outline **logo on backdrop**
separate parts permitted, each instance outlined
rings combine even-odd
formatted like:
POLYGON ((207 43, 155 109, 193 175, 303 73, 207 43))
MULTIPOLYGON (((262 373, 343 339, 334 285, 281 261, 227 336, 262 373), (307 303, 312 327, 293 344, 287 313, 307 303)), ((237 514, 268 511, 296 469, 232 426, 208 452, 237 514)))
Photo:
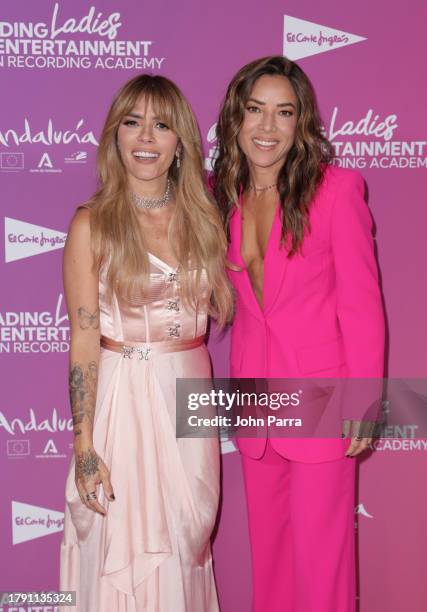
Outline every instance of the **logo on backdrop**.
MULTIPOLYGON (((7 440, 6 451, 8 458, 24 458, 30 456, 30 442, 27 438, 26 440, 21 439, 17 440, 13 439, 14 440, 7 440)), ((5 418, 1 412, 0 414, 0 427, 2 427, 2 423, 5 418)))
MULTIPOLYGON (((24 170, 24 154, 21 152, 11 152, 4 152, 0 153, 0 171, 5 172, 15 172, 19 171, 24 170)), ((2 138, 1 131, 0 133, 0 143, 2 138)))
POLYGON ((64 513, 53 510, 16 501, 12 501, 12 541, 13 545, 21 543, 62 531, 64 524, 64 513))
POLYGON ((65 162, 65 163, 78 164, 85 164, 87 161, 87 153, 84 151, 78 151, 64 158, 65 162))
POLYGON ((58 295, 55 311, 0 311, 0 353, 47 353, 68 352, 69 348, 70 328, 62 293, 58 295))
MULTIPOLYGON (((34 409, 30 408, 28 417, 25 418, 13 417, 8 418, 4 412, 0 411, 0 431, 3 430, 11 436, 17 435, 21 436, 28 433, 43 433, 56 434, 74 430, 73 429, 72 417, 62 418, 58 415, 57 409, 53 408, 50 416, 42 419, 38 419, 34 409)), ((16 455, 28 455, 30 451, 29 441, 21 438, 17 439, 14 438, 8 441, 9 456, 16 455)), ((52 443, 52 435, 43 448, 43 454, 54 453, 57 451, 55 444, 52 443)))
MULTIPOLYGON (((85 127, 85 122, 83 118, 80 118, 75 125, 67 126, 68 130, 63 128, 59 129, 54 123, 53 119, 49 118, 44 129, 38 131, 32 128, 29 119, 24 118, 23 128, 9 128, 0 130, 0 144, 7 148, 10 146, 30 145, 34 144, 49 147, 53 145, 89 145, 98 146, 98 142, 93 132, 85 127)), ((21 166, 23 167, 23 153, 1 153, 2 168, 21 166)), ((77 151, 69 159, 75 159, 75 156, 82 157, 82 151, 77 151)), ((50 161, 48 154, 44 153, 48 162, 50 161)), ((40 162, 44 161, 42 157, 40 162)))
POLYGON ((227 435, 223 435, 220 439, 220 450, 222 455, 223 455, 231 453, 238 451, 236 447, 231 439, 229 439, 227 435))
POLYGON ((208 157, 205 158, 204 167, 205 165, 205 170, 209 171, 213 171, 213 163, 218 155, 217 142, 216 131, 217 123, 214 123, 210 128, 207 135, 208 153, 208 157))
POLYGON ((44 21, 0 21, 0 68, 33 69, 102 69, 157 70, 161 68, 165 58, 153 54, 152 50, 153 42, 149 40, 122 40, 118 38, 119 31, 123 24, 120 12, 104 13, 92 5, 86 13, 69 17, 64 15, 60 4, 56 1, 50 14, 44 21))
POLYGON ((59 249, 64 247, 67 234, 53 229, 47 228, 11 218, 5 217, 5 262, 7 263, 59 249))
POLYGON ((72 417, 67 416, 66 418, 60 417, 55 407, 49 416, 38 419, 35 411, 32 407, 26 417, 8 417, 4 412, 0 411, 0 432, 10 437, 6 441, 6 455, 9 460, 28 459, 26 458, 48 460, 67 459, 73 451, 73 446, 69 441, 69 434, 73 429, 72 417), (29 435, 32 436, 31 440, 25 437, 29 435))
POLYGON ((375 451, 427 451, 427 440, 417 437, 418 424, 404 424, 402 425, 391 425, 384 428, 381 433, 382 437, 373 441, 370 445, 370 448, 375 451))
POLYGON ((40 459, 66 459, 69 455, 59 452, 57 447, 52 439, 49 439, 43 447, 41 453, 35 454, 35 458, 40 459))
POLYGON ((363 114, 351 118, 338 108, 334 106, 325 134, 333 145, 337 156, 334 162, 338 166, 348 168, 398 169, 415 168, 427 168, 427 141, 422 140, 412 141, 400 140, 396 135, 399 126, 397 114, 381 114, 370 108, 363 114))
POLYGON ((284 15, 283 55, 292 60, 296 60, 315 55, 364 41, 366 38, 312 22, 284 15))
POLYGON ((31 168, 30 171, 32 173, 61 173, 62 169, 54 166, 52 162, 51 158, 47 152, 45 152, 41 156, 36 168, 31 168))
POLYGON ((358 514, 362 515, 367 518, 374 518, 365 508, 363 503, 361 503, 356 506, 355 513, 358 514))
MULTIPOLYGON (((11 439, 13 440, 7 440, 6 449, 6 454, 9 459, 21 459, 31 457, 31 452, 30 441, 21 439, 19 440, 11 439)), ((33 454, 36 459, 65 459, 69 456, 64 453, 60 453, 53 439, 49 439, 42 447, 40 453, 33 454)), ((0 427, 8 425, 7 426, 12 432, 14 431, 1 412, 0 414, 0 427)), ((68 424, 69 420, 61 420, 61 427, 67 426, 66 428, 68 431, 68 424)), ((20 426, 25 430, 25 426, 21 420, 20 426)))
POLYGON ((8 150, 0 152, 0 172, 14 172, 23 171, 29 166, 29 173, 62 173, 62 168, 58 167, 58 163, 62 162, 67 165, 75 165, 86 164, 88 160, 88 153, 85 147, 97 147, 99 144, 93 131, 88 129, 83 118, 68 125, 57 125, 52 118, 48 118, 42 128, 31 126, 30 119, 25 116, 22 127, 6 127, 0 129, 0 145, 8 150), (24 153, 16 149, 23 147, 27 147, 26 154, 28 154, 28 148, 33 145, 37 146, 31 149, 33 159, 25 164, 24 153), (52 150, 52 146, 56 150, 57 145, 70 147, 67 152, 61 151, 60 155, 56 155, 52 150))

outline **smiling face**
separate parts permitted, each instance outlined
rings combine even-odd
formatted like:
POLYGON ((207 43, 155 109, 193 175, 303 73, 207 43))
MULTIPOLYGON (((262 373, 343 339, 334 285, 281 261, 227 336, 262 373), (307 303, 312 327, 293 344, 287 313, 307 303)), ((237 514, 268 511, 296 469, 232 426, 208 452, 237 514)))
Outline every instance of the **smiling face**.
POLYGON ((288 153, 294 143, 296 131, 298 102, 295 92, 289 80, 284 76, 263 75, 255 82, 245 107, 244 118, 238 137, 239 145, 245 155, 251 169, 270 169, 279 171, 286 159, 288 153))
POLYGON ((131 188, 138 193, 157 191, 162 191, 166 182, 169 169, 179 148, 179 138, 155 113, 151 100, 144 97, 140 97, 132 110, 121 121, 117 134, 117 143, 122 161, 126 169, 131 188))

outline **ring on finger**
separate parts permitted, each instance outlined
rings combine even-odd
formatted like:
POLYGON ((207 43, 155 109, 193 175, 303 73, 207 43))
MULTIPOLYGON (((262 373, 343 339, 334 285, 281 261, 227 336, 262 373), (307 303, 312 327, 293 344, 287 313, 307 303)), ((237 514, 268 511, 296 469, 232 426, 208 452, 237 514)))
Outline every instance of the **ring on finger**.
POLYGON ((86 494, 86 500, 88 501, 92 500, 96 500, 97 499, 97 495, 95 491, 94 491, 86 494))

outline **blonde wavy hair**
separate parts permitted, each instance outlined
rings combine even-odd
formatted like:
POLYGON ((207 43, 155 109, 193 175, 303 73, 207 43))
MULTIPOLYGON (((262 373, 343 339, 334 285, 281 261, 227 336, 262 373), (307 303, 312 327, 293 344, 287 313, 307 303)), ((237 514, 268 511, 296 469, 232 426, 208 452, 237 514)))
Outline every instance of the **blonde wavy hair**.
POLYGON ((123 296, 135 295, 135 291, 144 293, 148 288, 149 262, 134 203, 130 200, 127 174, 119 153, 117 143, 117 131, 124 117, 130 113, 141 96, 151 102, 158 117, 178 136, 181 148, 179 169, 175 159, 169 170, 175 199, 175 206, 169 227, 168 237, 174 255, 179 265, 181 296, 184 302, 195 308, 199 297, 202 270, 206 271, 208 286, 212 292, 208 310, 221 327, 230 319, 232 310, 232 292, 225 273, 227 242, 219 213, 205 185, 201 144, 197 123, 189 104, 177 86, 170 80, 162 76, 140 75, 127 82, 116 95, 109 110, 100 139, 97 161, 99 187, 86 205, 90 210, 91 238, 96 270, 105 267, 110 299, 113 292, 123 296), (198 272, 190 274, 190 267, 198 272))
POLYGON ((300 248, 304 236, 305 228, 309 226, 309 206, 323 178, 325 168, 334 158, 334 149, 323 133, 314 90, 308 77, 297 64, 282 56, 268 56, 254 61, 242 67, 230 82, 221 108, 216 130, 218 141, 219 153, 214 165, 212 181, 215 196, 222 215, 227 234, 230 216, 238 199, 240 189, 247 190, 249 186, 249 168, 246 158, 238 143, 238 135, 244 118, 245 108, 255 82, 263 75, 281 76, 288 78, 295 92, 298 102, 295 140, 278 175, 277 184, 282 212, 282 225, 281 242, 283 246, 289 238, 289 254, 290 258, 300 248))

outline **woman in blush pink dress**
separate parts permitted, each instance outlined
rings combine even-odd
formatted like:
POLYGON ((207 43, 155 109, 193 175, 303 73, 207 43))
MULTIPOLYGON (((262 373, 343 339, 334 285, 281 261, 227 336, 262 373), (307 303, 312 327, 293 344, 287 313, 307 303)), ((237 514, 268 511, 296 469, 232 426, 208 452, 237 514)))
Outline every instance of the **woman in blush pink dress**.
POLYGON ((218 122, 219 155, 214 166, 214 189, 229 238, 229 275, 236 292, 236 312, 232 330, 231 353, 231 375, 238 378, 345 378, 346 389, 355 388, 361 401, 335 403, 335 432, 310 438, 268 437, 238 438, 246 487, 253 569, 254 612, 355 612, 355 548, 354 544, 355 456, 366 449, 371 439, 366 427, 380 402, 384 355, 384 320, 372 234, 372 221, 364 199, 364 183, 359 173, 330 166, 333 148, 323 135, 313 89, 306 75, 296 64, 279 55, 254 61, 240 69, 229 85, 218 122), (361 378, 369 380, 363 389, 352 383, 361 378))
POLYGON ((126 83, 112 102, 100 140, 98 162, 100 187, 90 201, 76 212, 71 224, 64 255, 64 282, 71 325, 70 396, 74 427, 74 453, 66 485, 65 529, 61 550, 61 590, 76 590, 79 612, 217 612, 218 606, 209 540, 216 518, 219 490, 219 452, 217 439, 176 439, 176 378, 210 378, 210 360, 204 341, 208 314, 212 314, 221 325, 227 320, 233 300, 224 269, 226 242, 219 214, 205 187, 198 129, 193 113, 179 89, 165 77, 141 75, 126 83))

